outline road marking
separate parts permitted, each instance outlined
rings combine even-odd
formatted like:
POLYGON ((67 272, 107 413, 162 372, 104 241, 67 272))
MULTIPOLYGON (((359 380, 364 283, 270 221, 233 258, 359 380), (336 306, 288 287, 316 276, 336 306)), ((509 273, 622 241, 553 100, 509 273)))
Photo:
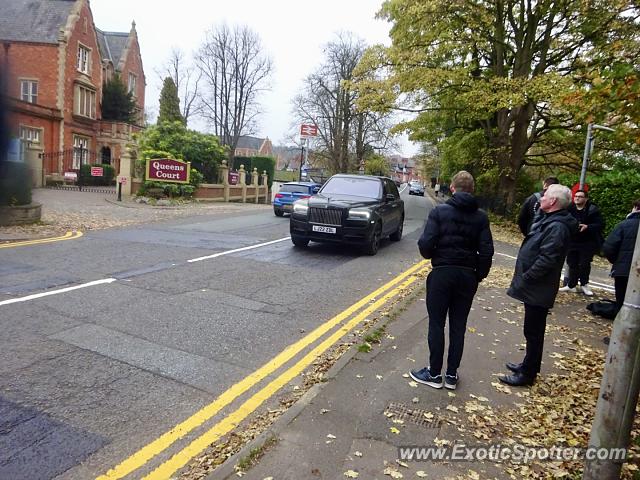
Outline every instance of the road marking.
POLYGON ((510 255, 497 252, 495 252, 495 255, 498 255, 503 256, 514 260, 518 260, 516 259, 518 258, 510 255))
POLYGON ((64 235, 59 237, 55 237, 22 241, 0 244, 0 249, 7 248, 11 248, 23 246, 35 245, 55 242, 75 239, 83 236, 83 233, 79 231, 69 231, 64 235))
POLYGON ((193 259, 187 260, 188 263, 191 263, 210 259, 243 251, 254 249, 288 240, 292 237, 285 237, 283 238, 263 243, 240 248, 226 251, 206 256, 200 257, 193 259))
POLYGON ((376 302, 377 297, 409 276, 426 267, 428 262, 423 260, 410 268, 321 325, 301 339, 287 347, 272 359, 251 374, 229 388, 212 402, 177 425, 101 476, 96 480, 113 480, 122 478, 144 465, 185 435, 211 418, 241 395, 292 359, 296 355, 331 329, 359 310, 372 302, 376 302))
POLYGON ((280 375, 247 400, 237 409, 219 422, 210 429, 145 477, 144 480, 164 480, 171 477, 178 470, 183 467, 194 457, 203 451, 212 443, 231 431, 237 426, 263 403, 315 361, 318 357, 347 334, 369 315, 386 303, 393 297, 416 281, 419 277, 415 276, 406 280, 353 318, 312 350, 294 365, 280 375))
POLYGON ((109 284, 118 280, 114 278, 107 278, 105 279, 101 279, 82 284, 55 290, 48 291, 36 294, 29 295, 24 297, 14 298, 2 301, 0 301, 0 306, 2 306, 15 303, 24 302, 48 296, 64 293, 71 291, 89 287, 104 284, 109 284))

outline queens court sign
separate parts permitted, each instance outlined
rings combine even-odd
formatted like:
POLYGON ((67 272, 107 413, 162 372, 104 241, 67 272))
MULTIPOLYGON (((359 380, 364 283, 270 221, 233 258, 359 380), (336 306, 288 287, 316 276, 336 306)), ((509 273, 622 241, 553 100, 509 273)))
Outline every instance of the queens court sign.
POLYGON ((184 162, 172 159, 148 159, 146 163, 146 179, 164 182, 181 183, 189 183, 190 179, 190 162, 184 162))

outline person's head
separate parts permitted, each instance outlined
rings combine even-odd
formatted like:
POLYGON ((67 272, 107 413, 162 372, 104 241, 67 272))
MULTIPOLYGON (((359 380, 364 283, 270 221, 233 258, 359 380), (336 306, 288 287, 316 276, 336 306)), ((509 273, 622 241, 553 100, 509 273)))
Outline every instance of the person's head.
POLYGON ((575 203, 577 207, 582 208, 586 203, 588 199, 588 193, 584 190, 577 190, 575 194, 574 195, 574 203, 575 203))
POLYGON ((558 184, 553 184, 549 186, 540 200, 540 208, 546 213, 554 212, 568 207, 571 203, 571 191, 568 187, 558 184))
POLYGON ((545 178, 543 182, 543 190, 545 190, 551 185, 560 183, 557 177, 550 176, 550 177, 545 178))
POLYGON ((639 211, 640 211, 640 199, 635 199, 632 205, 632 211, 636 212, 639 211))
POLYGON ((450 187, 451 191, 456 192, 474 193, 475 184, 473 176, 469 172, 462 170, 455 174, 452 179, 450 187))

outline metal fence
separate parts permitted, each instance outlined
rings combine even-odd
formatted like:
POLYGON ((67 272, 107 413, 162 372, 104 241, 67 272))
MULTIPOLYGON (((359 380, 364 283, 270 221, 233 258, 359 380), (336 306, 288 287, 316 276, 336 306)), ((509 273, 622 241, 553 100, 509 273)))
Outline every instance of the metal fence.
POLYGON ((64 174, 64 172, 78 172, 81 165, 98 163, 96 152, 87 149, 75 147, 56 152, 42 153, 43 165, 45 175, 54 174, 64 174))

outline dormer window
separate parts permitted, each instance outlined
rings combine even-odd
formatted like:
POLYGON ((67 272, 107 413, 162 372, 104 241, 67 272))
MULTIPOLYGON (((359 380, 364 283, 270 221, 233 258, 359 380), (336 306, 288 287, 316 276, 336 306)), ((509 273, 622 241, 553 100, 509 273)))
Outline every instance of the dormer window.
POLYGON ((78 46, 77 63, 77 70, 88 75, 89 75, 90 65, 90 58, 91 50, 81 45, 78 46))

